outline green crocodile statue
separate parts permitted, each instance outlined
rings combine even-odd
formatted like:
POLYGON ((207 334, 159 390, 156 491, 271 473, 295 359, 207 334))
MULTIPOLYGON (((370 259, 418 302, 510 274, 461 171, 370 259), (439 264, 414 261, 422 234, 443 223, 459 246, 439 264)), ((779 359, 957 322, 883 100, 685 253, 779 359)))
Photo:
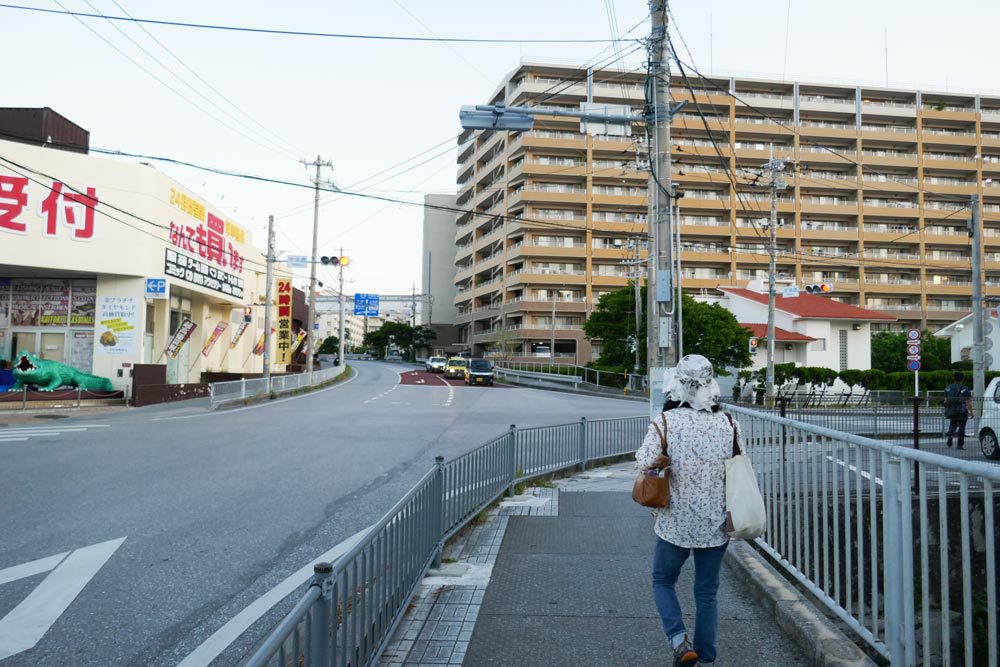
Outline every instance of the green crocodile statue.
POLYGON ((113 391, 113 386, 109 379, 83 373, 72 367, 62 363, 44 360, 27 351, 21 351, 14 360, 13 372, 15 380, 15 384, 11 391, 21 390, 25 385, 37 385, 41 391, 52 391, 64 386, 77 387, 90 391, 113 391))

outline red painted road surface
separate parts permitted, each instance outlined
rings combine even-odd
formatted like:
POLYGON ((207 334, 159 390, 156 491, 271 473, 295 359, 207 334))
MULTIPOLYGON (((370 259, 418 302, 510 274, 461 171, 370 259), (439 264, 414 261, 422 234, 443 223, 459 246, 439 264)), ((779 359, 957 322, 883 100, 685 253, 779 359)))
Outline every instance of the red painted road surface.
MULTIPOLYGON (((437 386, 465 386, 464 380, 451 378, 445 379, 441 373, 430 373, 420 370, 414 370, 401 373, 401 384, 406 385, 437 386)), ((495 387, 509 387, 496 382, 495 387)))

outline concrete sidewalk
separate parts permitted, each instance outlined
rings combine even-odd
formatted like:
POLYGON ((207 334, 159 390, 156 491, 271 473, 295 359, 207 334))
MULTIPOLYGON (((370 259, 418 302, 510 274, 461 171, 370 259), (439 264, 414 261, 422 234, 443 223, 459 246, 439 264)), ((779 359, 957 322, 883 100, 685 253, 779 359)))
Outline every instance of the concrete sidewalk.
MULTIPOLYGON (((636 505, 625 491, 569 491, 570 486, 559 493, 559 516, 511 516, 463 663, 468 666, 491 665, 670 665, 672 660, 652 598, 650 570, 654 538, 649 511, 636 505)), ((807 665, 808 660, 755 601, 748 590, 727 567, 722 568, 719 597, 719 665, 807 665)), ((689 632, 693 632, 693 562, 687 563, 677 586, 689 632)))
MULTIPOLYGON (((567 665, 672 665, 672 660, 651 595, 651 558, 655 541, 649 511, 632 503, 629 492, 634 474, 631 462, 592 470, 556 483, 557 488, 533 487, 502 504, 445 551, 451 563, 425 577, 395 636, 381 656, 380 665, 552 666, 567 665)), ((778 627, 771 612, 762 606, 730 567, 722 567, 719 600, 720 621, 718 666, 805 665, 814 664, 778 627)), ((693 562, 688 562, 677 586, 689 631, 693 631, 693 562)))

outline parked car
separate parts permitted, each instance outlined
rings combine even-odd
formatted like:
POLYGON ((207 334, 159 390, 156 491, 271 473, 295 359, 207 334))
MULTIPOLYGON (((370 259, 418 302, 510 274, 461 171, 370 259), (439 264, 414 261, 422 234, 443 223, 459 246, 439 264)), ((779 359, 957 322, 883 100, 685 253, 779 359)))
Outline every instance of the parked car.
POLYGON ((493 368, 489 361, 482 359, 472 359, 469 363, 464 375, 465 384, 471 385, 480 384, 492 386, 494 378, 493 368))
POLYGON ((454 357, 447 360, 446 366, 444 370, 444 376, 447 378, 453 378, 460 379, 464 378, 465 372, 468 366, 468 360, 460 357, 454 357))
POLYGON ((427 359, 425 366, 426 372, 444 372, 447 365, 447 360, 445 357, 435 356, 427 359))
POLYGON ((989 385, 982 400, 982 415, 978 437, 982 453, 986 458, 995 460, 1000 458, 1000 378, 994 378, 989 385))

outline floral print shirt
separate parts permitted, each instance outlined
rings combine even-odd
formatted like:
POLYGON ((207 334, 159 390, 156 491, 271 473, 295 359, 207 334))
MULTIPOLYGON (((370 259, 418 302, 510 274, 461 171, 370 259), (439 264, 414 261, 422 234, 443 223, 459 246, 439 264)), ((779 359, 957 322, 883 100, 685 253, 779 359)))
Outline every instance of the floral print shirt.
MULTIPOLYGON (((667 453, 671 460, 670 483, 671 496, 669 508, 652 510, 655 520, 654 530, 658 537, 677 546, 692 548, 716 547, 725 543, 729 538, 722 529, 726 517, 725 502, 725 460, 732 457, 733 428, 724 412, 715 413, 687 408, 676 408, 656 417, 656 421, 662 430, 666 418, 667 453)), ((641 469, 649 468, 660 453, 660 438, 651 423, 642 444, 636 454, 637 465, 641 469)), ((733 420, 741 450, 742 439, 738 423, 733 420)))

